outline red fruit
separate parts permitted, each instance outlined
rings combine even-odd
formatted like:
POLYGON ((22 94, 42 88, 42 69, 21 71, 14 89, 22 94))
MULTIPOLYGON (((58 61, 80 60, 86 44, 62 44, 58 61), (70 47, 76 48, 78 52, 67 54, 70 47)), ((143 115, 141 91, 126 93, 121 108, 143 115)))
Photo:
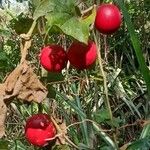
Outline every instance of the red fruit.
POLYGON ((117 6, 116 6, 112 4, 103 4, 101 5, 100 5, 97 11, 96 17, 95 20, 95 26, 98 31, 104 34, 111 34, 118 30, 121 24, 121 13, 117 6))
POLYGON ((80 70, 89 68, 95 61, 97 56, 97 49, 95 43, 91 41, 89 41, 87 46, 86 44, 79 42, 73 42, 71 46, 69 47, 67 55, 71 65, 73 65, 75 68, 80 69, 80 70))
POLYGON ((40 55, 40 62, 41 64, 47 71, 52 72, 61 72, 62 69, 65 68, 65 67, 67 63, 67 57, 66 53, 62 47, 58 45, 49 45, 43 48, 42 49, 40 55))
POLYGON ((25 129, 25 136, 26 138, 29 142, 30 143, 36 146, 42 147, 47 145, 50 140, 51 142, 50 138, 53 138, 56 134, 56 129, 54 125, 47 114, 36 114, 27 119, 25 129))

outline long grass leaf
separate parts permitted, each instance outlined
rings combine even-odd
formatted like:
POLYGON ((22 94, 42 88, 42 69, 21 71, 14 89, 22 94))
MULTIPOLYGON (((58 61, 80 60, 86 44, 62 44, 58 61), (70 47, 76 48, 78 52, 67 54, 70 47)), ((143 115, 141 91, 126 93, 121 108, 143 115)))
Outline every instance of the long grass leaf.
MULTIPOLYGON (((81 116, 85 118, 86 116, 85 113, 79 107, 77 107, 77 105, 70 100, 69 98, 67 98, 64 94, 62 94, 59 92, 57 91, 56 92, 58 96, 60 96, 62 99, 60 101, 62 102, 62 101, 65 101, 67 104, 70 105, 71 108, 74 109, 81 116), (63 100, 62 100, 63 99, 63 100)), ((59 100, 59 99, 58 100, 59 100)))
POLYGON ((132 44, 134 48, 135 52, 140 68, 141 74, 142 74, 144 79, 147 86, 149 96, 150 98, 150 72, 146 64, 141 48, 140 42, 135 32, 135 30, 132 22, 130 18, 130 16, 124 4, 123 0, 113 0, 116 1, 118 3, 121 9, 126 23, 130 36, 132 44))

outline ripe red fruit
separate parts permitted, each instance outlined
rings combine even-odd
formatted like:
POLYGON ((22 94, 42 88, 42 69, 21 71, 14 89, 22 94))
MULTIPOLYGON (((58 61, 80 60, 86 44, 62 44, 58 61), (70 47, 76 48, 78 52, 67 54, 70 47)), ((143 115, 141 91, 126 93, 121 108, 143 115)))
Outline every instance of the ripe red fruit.
POLYGON ((53 138, 56 134, 56 129, 54 125, 47 114, 36 114, 32 116, 27 119, 25 129, 25 136, 26 138, 29 142, 30 143, 36 146, 42 147, 47 145, 50 140, 50 138, 53 138))
POLYGON ((42 49, 40 55, 40 63, 43 67, 44 68, 48 71, 51 72, 61 72, 62 69, 66 67, 67 61, 67 57, 66 53, 62 47, 58 45, 49 45, 43 48, 42 49))
POLYGON ((72 65, 76 68, 80 70, 86 69, 90 67, 95 61, 97 56, 97 49, 95 43, 93 41, 89 41, 87 45, 83 43, 79 42, 75 41, 77 42, 73 42, 71 46, 69 47, 67 55, 71 65, 72 65))
POLYGON ((104 34, 111 34, 118 30, 121 24, 121 13, 117 6, 116 6, 113 4, 101 4, 98 9, 96 14, 95 23, 95 28, 100 32, 104 34))

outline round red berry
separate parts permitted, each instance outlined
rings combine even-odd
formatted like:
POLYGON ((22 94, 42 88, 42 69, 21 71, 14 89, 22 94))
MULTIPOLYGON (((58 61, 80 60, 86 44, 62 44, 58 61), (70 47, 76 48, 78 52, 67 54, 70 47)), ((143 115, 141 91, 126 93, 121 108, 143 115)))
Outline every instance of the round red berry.
POLYGON ((56 134, 56 129, 53 123, 50 119, 48 115, 46 114, 36 114, 32 116, 27 119, 25 127, 25 136, 26 138, 29 142, 30 143, 36 146, 43 147, 47 145, 49 141, 53 141, 51 139, 52 137, 53 139, 56 134))
POLYGON ((62 47, 58 45, 49 45, 43 48, 42 49, 40 55, 40 63, 43 67, 44 68, 48 71, 51 72, 61 72, 61 70, 65 68, 67 63, 67 57, 66 53, 62 47))
POLYGON ((68 50, 67 57, 68 55, 68 60, 69 60, 71 65, 80 70, 86 69, 90 67, 95 61, 97 57, 97 49, 95 43, 93 41, 89 41, 87 45, 83 43, 76 41, 72 43, 68 50))
POLYGON ((121 13, 117 6, 116 6, 113 4, 101 4, 98 8, 96 15, 95 22, 95 28, 100 32, 104 34, 111 34, 117 31, 119 28, 121 24, 121 13))

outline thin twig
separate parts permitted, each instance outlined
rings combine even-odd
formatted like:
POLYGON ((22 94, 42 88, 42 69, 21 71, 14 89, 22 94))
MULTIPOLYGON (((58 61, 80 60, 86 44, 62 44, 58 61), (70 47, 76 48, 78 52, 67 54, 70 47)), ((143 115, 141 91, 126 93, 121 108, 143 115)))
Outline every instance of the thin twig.
MULTIPOLYGON (((79 147, 75 144, 67 137, 63 131, 56 122, 52 116, 51 115, 51 119, 55 126, 58 132, 58 135, 61 135, 59 137, 61 136, 62 137, 70 144, 76 148, 79 149, 79 147)), ((63 143, 60 137, 59 139, 61 143, 62 142, 63 143)))
POLYGON ((69 128, 75 125, 81 124, 85 122, 89 122, 95 125, 103 132, 109 132, 113 130, 109 129, 104 130, 106 129, 102 129, 98 126, 100 125, 98 124, 94 121, 89 119, 85 119, 79 122, 76 122, 69 125, 68 125, 66 129, 68 130, 69 128))

